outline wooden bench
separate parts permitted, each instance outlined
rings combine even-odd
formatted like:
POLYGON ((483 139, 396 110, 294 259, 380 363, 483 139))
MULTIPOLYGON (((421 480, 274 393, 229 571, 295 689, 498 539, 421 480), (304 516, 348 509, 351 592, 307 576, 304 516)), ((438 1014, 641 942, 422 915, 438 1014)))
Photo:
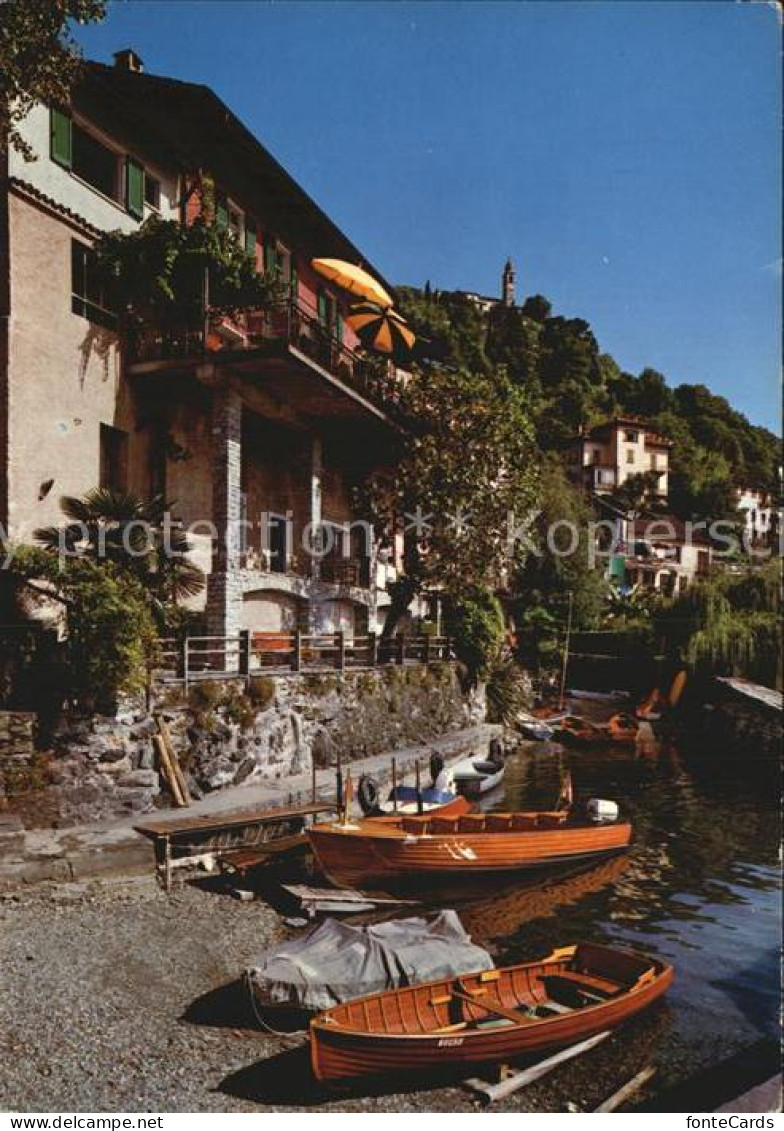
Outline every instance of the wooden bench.
POLYGON ((245 851, 264 852, 268 858, 276 843, 285 845, 291 837, 301 835, 306 819, 333 812, 335 807, 332 802, 315 802, 270 809, 255 808, 214 814, 200 814, 183 817, 148 820, 134 827, 135 831, 153 841, 156 868, 168 891, 171 885, 173 867, 197 862, 202 856, 211 855, 219 859, 233 852, 245 851), (276 824, 290 827, 281 830, 281 835, 262 840, 264 827, 276 824))
POLYGON ((565 970, 556 974, 544 975, 541 980, 545 985, 549 996, 557 1001, 553 994, 564 989, 569 997, 576 995, 584 995, 598 1002, 617 995, 624 988, 616 982, 586 974, 565 970))

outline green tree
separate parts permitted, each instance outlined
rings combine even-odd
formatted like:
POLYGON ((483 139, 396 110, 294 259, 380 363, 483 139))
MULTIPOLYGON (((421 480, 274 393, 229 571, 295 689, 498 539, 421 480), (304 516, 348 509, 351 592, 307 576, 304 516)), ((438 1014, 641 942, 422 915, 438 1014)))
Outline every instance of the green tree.
POLYGON ((582 493, 569 483, 559 459, 551 454, 543 459, 538 500, 539 511, 535 532, 537 552, 529 554, 511 580, 512 604, 520 657, 537 666, 546 666, 557 653, 558 643, 566 620, 570 593, 573 601, 573 625, 575 629, 588 629, 595 626, 601 613, 606 587, 603 577, 591 564, 592 545, 589 527, 593 514, 582 493))
POLYGON ((492 589, 504 582, 510 567, 509 524, 513 517, 519 524, 534 506, 538 460, 526 396, 501 367, 484 375, 436 366, 416 372, 402 391, 402 406, 411 428, 400 435, 388 469, 371 477, 361 495, 365 510, 382 543, 390 545, 402 522, 406 527, 403 574, 392 590, 392 603, 384 630, 389 635, 413 598, 426 589, 439 589, 452 598, 479 584, 492 589))
POLYGON ((57 603, 63 610, 65 619, 63 697, 87 712, 114 710, 122 694, 138 694, 146 688, 149 670, 157 656, 158 638, 146 592, 138 580, 112 562, 98 562, 86 557, 58 559, 40 548, 25 546, 16 549, 11 558, 10 575, 19 585, 31 587, 41 601, 57 603))
POLYGON ((779 562, 771 562, 762 570, 740 576, 724 574, 693 586, 683 595, 660 612, 657 624, 658 633, 666 640, 669 651, 698 672, 710 674, 737 675, 755 680, 769 686, 781 686, 781 636, 782 586, 779 562))
POLYGON ((473 679, 485 679, 499 658, 505 637, 505 629, 503 612, 498 600, 490 590, 483 586, 478 585, 463 588, 459 594, 446 602, 445 621, 448 633, 455 639, 458 659, 464 664, 473 679))
POLYGON ((35 103, 67 105, 82 65, 79 49, 71 34, 69 23, 87 24, 102 21, 106 10, 105 0, 6 0, 0 7, 0 149, 13 148, 29 161, 36 158, 21 134, 19 127, 35 103))
POLYGON ((118 492, 96 487, 81 498, 66 496, 59 501, 67 523, 36 530, 36 539, 52 557, 89 560, 99 565, 105 563, 138 582, 146 596, 151 609, 162 628, 166 621, 168 606, 200 592, 204 585, 204 573, 187 556, 192 548, 187 536, 171 517, 172 506, 160 496, 145 501, 130 493, 118 492))

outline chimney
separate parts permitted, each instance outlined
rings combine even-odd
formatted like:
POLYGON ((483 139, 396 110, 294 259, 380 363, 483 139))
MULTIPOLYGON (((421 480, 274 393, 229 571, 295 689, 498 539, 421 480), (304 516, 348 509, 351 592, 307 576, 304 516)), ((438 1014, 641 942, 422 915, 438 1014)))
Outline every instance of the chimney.
POLYGON ((143 62, 139 55, 133 49, 128 48, 114 53, 114 65, 115 69, 139 73, 143 72, 144 68, 143 62))

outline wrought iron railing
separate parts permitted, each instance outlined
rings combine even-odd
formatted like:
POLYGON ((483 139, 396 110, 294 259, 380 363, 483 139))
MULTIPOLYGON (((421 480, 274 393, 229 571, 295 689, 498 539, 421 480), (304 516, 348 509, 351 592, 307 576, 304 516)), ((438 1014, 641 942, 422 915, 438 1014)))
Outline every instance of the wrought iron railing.
POLYGON ((370 584, 370 561, 366 558, 356 558, 326 557, 321 560, 319 566, 319 575, 322 582, 364 588, 368 588, 370 584))
POLYGON ((361 354, 345 345, 313 314, 297 303, 283 302, 260 308, 228 313, 218 309, 154 323, 150 322, 128 329, 125 338, 127 359, 130 364, 172 360, 194 360, 268 349, 283 345, 292 347, 347 385, 371 399, 391 407, 399 400, 400 390, 393 365, 383 357, 361 354))

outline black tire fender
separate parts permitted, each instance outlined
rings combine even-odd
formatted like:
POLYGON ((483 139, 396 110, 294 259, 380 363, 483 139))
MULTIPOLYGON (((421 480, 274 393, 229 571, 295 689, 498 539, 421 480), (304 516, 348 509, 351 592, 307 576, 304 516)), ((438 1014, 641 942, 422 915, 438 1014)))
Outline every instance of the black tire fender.
POLYGON ((379 785, 375 778, 367 774, 363 774, 360 778, 357 787, 357 799, 363 814, 368 815, 378 812, 379 792, 379 785))

